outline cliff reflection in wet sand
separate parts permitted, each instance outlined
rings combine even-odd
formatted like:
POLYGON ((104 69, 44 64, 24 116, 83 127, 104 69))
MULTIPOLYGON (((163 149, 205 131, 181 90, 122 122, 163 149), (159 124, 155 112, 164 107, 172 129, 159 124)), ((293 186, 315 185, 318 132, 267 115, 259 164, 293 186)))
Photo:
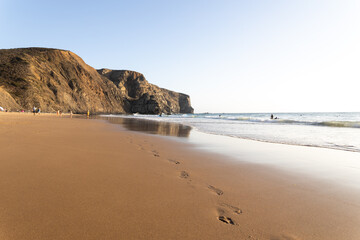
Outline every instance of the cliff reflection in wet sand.
POLYGON ((114 124, 120 124, 129 130, 134 131, 139 131, 148 133, 161 135, 168 136, 185 137, 189 137, 190 131, 191 131, 191 127, 179 124, 166 122, 160 122, 148 120, 137 119, 117 117, 101 117, 101 119, 104 119, 114 124))

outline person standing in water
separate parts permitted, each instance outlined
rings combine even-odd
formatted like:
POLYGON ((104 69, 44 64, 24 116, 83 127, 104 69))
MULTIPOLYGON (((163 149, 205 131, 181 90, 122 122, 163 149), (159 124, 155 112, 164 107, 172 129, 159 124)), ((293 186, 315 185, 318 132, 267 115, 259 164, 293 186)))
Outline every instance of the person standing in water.
POLYGON ((274 119, 274 117, 272 113, 270 119, 274 119))

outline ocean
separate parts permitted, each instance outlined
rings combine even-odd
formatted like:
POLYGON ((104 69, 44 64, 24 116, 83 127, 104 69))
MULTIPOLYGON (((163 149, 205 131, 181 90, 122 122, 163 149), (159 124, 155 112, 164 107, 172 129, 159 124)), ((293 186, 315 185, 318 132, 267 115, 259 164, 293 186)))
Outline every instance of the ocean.
POLYGON ((187 114, 165 115, 160 116, 156 115, 143 115, 139 114, 129 115, 106 115, 106 117, 115 117, 139 119, 150 120, 160 122, 169 122, 178 123, 195 129, 204 133, 226 136, 235 138, 248 139, 257 141, 275 143, 326 148, 355 152, 360 152, 360 112, 316 112, 312 113, 210 113, 187 114), (273 114, 274 119, 269 118, 273 114))

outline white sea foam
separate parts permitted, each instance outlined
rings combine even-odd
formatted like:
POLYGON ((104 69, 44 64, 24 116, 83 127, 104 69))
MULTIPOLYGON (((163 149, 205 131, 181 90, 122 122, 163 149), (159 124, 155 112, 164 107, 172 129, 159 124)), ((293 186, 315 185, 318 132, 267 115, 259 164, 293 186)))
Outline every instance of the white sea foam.
POLYGON ((157 115, 144 115, 138 114, 121 116, 121 117, 152 120, 159 121, 175 122, 193 127, 203 132, 212 134, 221 135, 254 140, 268 142, 296 145, 319 147, 329 148, 356 152, 360 152, 360 113, 278 113, 274 114, 274 119, 270 119, 270 113, 204 113, 202 114, 192 114, 164 115, 161 117, 157 115))

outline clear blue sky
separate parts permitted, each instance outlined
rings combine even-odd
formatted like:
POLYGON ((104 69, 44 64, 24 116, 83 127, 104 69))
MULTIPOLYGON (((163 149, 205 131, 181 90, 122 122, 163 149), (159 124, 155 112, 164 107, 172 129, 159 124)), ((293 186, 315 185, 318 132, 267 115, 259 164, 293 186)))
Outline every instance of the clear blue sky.
POLYGON ((360 111, 360 1, 302 0, 243 1, 211 0, 93 1, 89 0, 81 1, 0 0, 0 48, 36 47, 50 47, 70 50, 82 57, 88 64, 96 68, 129 69, 143 73, 148 81, 165 88, 189 94, 196 112, 261 112, 304 111, 360 111))

